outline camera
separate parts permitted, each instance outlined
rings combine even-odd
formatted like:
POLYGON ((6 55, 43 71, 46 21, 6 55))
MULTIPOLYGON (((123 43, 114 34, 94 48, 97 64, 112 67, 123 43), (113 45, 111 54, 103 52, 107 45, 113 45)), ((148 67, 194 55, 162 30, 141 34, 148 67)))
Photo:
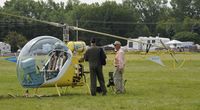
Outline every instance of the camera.
POLYGON ((109 72, 109 78, 108 82, 107 87, 114 86, 114 85, 113 72, 109 72))

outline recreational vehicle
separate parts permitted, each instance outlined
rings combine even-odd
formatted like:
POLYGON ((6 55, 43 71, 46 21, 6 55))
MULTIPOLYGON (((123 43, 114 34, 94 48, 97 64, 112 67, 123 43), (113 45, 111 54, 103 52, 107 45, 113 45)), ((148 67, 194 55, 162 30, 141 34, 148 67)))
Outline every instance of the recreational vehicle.
MULTIPOLYGON (((155 45, 159 45, 158 46, 162 47, 162 45, 160 41, 161 39, 163 43, 166 43, 170 41, 170 39, 168 38, 163 38, 156 36, 158 37, 139 37, 136 39, 131 39, 127 41, 127 45, 126 47, 128 51, 134 51, 132 50, 139 51, 145 51, 147 47, 146 46, 147 42, 149 44, 155 45)), ((160 47, 151 46, 150 51, 153 51, 157 49, 158 48, 160 47)))

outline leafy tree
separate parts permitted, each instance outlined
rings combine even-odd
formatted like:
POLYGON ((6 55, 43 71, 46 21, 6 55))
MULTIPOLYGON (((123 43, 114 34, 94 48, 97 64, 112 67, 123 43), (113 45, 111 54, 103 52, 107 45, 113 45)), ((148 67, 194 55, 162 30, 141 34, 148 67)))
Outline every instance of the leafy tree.
MULTIPOLYGON (((54 3, 54 1, 50 0, 47 2, 39 1, 37 2, 33 0, 12 0, 10 1, 6 1, 4 8, 3 6, 3 11, 7 13, 10 13, 15 15, 26 16, 30 18, 33 18, 41 20, 58 22, 59 20, 59 23, 64 21, 65 17, 64 19, 63 16, 59 15, 60 13, 56 10, 64 11, 64 5, 62 8, 61 3, 54 3)), ((62 39, 62 29, 42 23, 29 20, 21 19, 23 18, 13 17, 3 16, 5 19, 5 25, 2 26, 7 28, 3 29, 4 32, 2 36, 5 36, 5 33, 7 33, 10 31, 16 31, 23 34, 29 37, 26 39, 31 39, 37 36, 45 35, 49 35, 57 37, 61 39, 62 39), (11 21, 14 20, 14 22, 11 21), (10 18, 8 19, 5 18, 10 18)))
POLYGON ((200 20, 194 19, 188 18, 190 17, 185 17, 183 23, 183 27, 182 25, 183 29, 182 31, 185 31, 194 32, 200 35, 200 20))
POLYGON ((140 17, 141 21, 139 22, 146 24, 150 31, 153 35, 157 35, 156 30, 156 23, 161 19, 163 19, 167 17, 168 15, 168 13, 167 0, 125 0, 123 3, 125 4, 123 5, 130 6, 136 9, 140 15, 140 17))
POLYGON ((171 3, 170 1, 173 11, 173 16, 177 18, 178 20, 183 21, 186 16, 192 18, 200 18, 200 1, 198 0, 171 0, 171 3))
MULTIPOLYGON (((159 32, 161 36, 170 38, 176 34, 184 31, 196 33, 200 36, 200 23, 199 19, 200 15, 200 0, 171 0, 172 7, 168 7, 167 2, 169 0, 123 0, 123 4, 118 4, 114 1, 107 1, 102 4, 96 3, 90 5, 81 3, 79 0, 67 0, 66 2, 62 2, 58 3, 53 0, 40 1, 30 0, 11 0, 6 2, 4 7, 0 8, 0 11, 10 13, 15 15, 19 15, 46 21, 61 23, 66 23, 70 25, 75 26, 78 22, 79 27, 98 31, 128 37, 134 38, 140 36, 156 36, 159 32)), ((0 39, 3 40, 4 36, 6 36, 8 32, 17 31, 15 32, 22 33, 29 40, 37 36, 48 35, 56 37, 62 39, 62 28, 60 28, 38 22, 23 19, 9 16, 1 16, 0 19, 0 39)), ((97 41, 102 45, 110 43, 115 39, 85 32, 79 32, 80 40, 85 40, 88 44, 90 37, 98 37, 97 41)), ((70 40, 75 40, 75 31, 70 30, 70 40)))
POLYGON ((192 26, 192 32, 194 32, 198 34, 200 37, 200 22, 197 23, 192 26))
POLYGON ((140 24, 138 24, 135 29, 134 34, 136 37, 141 36, 147 36, 151 35, 151 33, 149 29, 146 25, 140 24))
MULTIPOLYGON (((104 2, 104 3, 100 5, 97 3, 91 5, 83 4, 80 5, 73 10, 73 14, 72 17, 77 20, 79 21, 79 26, 83 28, 90 29, 94 30, 108 33, 122 36, 126 36, 129 37, 134 36, 132 32, 134 32, 136 26, 135 22, 139 21, 138 20, 138 16, 137 13, 133 10, 127 7, 125 7, 122 5, 118 4, 115 2, 111 2, 107 1, 109 2, 104 2), (126 35, 131 35, 129 36, 126 35)), ((102 45, 104 45, 113 42, 113 39, 108 37, 88 33, 80 32, 79 36, 80 35, 86 39, 83 39, 89 41, 90 37, 86 37, 89 36, 94 36, 102 39, 103 40, 104 38, 108 39, 104 41, 102 45)))
POLYGON ((193 41, 195 43, 199 44, 200 42, 200 37, 197 33, 189 32, 185 32, 187 31, 183 32, 180 32, 173 36, 173 40, 174 39, 182 41, 193 41))
POLYGON ((7 36, 4 38, 4 42, 5 42, 11 45, 12 48, 11 49, 12 52, 16 52, 16 51, 24 46, 27 41, 26 37, 22 35, 17 33, 18 32, 9 32, 7 36))
POLYGON ((176 21, 176 19, 174 18, 170 18, 166 20, 162 20, 157 23, 156 30, 158 34, 159 32, 161 36, 165 37, 172 38, 172 36, 173 36, 177 33, 175 32, 179 32, 180 31, 181 23, 176 21))
POLYGON ((200 0, 193 0, 192 5, 193 3, 192 7, 194 8, 192 8, 194 13, 193 17, 194 15, 194 17, 199 19, 200 17, 200 0))
POLYGON ((73 7, 77 6, 81 3, 80 2, 79 0, 68 0, 67 3, 66 8, 65 6, 66 11, 69 10, 73 10, 73 7))

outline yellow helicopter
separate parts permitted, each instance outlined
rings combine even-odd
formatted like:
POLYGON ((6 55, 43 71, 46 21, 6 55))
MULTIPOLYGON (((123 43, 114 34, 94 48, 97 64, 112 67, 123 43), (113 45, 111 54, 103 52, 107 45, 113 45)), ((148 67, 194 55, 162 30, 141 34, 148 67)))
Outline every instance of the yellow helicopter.
POLYGON ((154 45, 119 36, 109 34, 85 29, 72 26, 68 26, 67 24, 62 24, 51 22, 43 21, 35 19, 25 17, 1 12, 0 14, 8 16, 12 16, 18 18, 30 20, 48 24, 54 26, 63 28, 63 41, 51 36, 40 36, 33 39, 28 42, 22 49, 18 57, 17 62, 17 73, 18 79, 21 85, 26 88, 31 88, 52 87, 56 87, 59 97, 61 94, 58 87, 75 86, 82 86, 86 84, 86 79, 85 75, 84 66, 80 61, 84 54, 86 50, 86 46, 85 42, 81 41, 69 41, 69 29, 78 31, 82 31, 86 32, 93 33, 120 39, 127 40, 132 40, 133 42, 137 42, 145 44, 149 46, 149 48, 152 46, 164 47, 171 55, 175 62, 178 62, 171 49, 168 48, 161 40, 162 46, 158 45, 154 45))

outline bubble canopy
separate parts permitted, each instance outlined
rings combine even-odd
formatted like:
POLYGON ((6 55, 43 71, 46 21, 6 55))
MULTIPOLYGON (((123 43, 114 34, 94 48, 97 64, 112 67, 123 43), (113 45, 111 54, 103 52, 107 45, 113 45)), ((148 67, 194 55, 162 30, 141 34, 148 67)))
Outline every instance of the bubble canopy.
POLYGON ((50 36, 39 36, 41 37, 37 37, 28 42, 22 49, 18 57, 17 64, 17 75, 21 85, 25 87, 38 87, 44 83, 45 83, 45 81, 55 78, 59 73, 60 69, 61 70, 64 63, 70 55, 68 51, 69 51, 65 44, 60 40, 54 37, 50 36), (53 63, 52 57, 55 60, 56 60, 55 65, 53 63), (56 63, 62 61, 62 64, 58 65, 56 63), (49 71, 47 71, 47 69, 50 70, 51 68, 51 76, 49 71), (57 57, 53 57, 53 56, 58 55, 57 57))

